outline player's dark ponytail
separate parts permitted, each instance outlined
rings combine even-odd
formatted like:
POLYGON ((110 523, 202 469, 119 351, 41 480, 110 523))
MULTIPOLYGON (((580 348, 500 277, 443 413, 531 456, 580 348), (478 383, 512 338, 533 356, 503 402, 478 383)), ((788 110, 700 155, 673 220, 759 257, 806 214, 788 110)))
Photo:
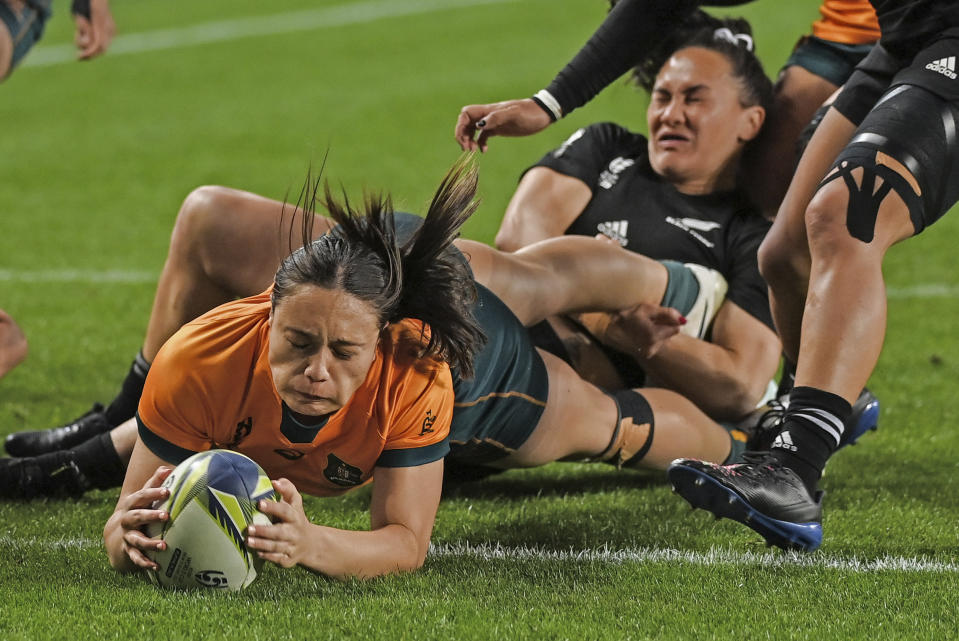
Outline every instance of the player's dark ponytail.
MULTIPOLYGON (((367 302, 378 311, 380 323, 394 322, 406 318, 421 320, 429 326, 430 332, 424 355, 435 355, 447 361, 465 377, 473 376, 473 355, 485 342, 485 335, 473 316, 472 307, 476 296, 475 285, 468 265, 452 244, 462 225, 475 210, 476 169, 467 156, 451 168, 434 196, 423 224, 402 247, 397 240, 391 199, 381 196, 367 196, 362 212, 355 211, 345 194, 341 203, 334 198, 326 184, 322 200, 337 228, 311 243, 313 216, 304 216, 303 229, 304 246, 284 260, 275 277, 272 302, 275 307, 296 285, 307 283, 330 289, 341 289, 367 302)), ((308 178, 299 199, 306 209, 313 210, 318 197, 320 180, 308 178)))

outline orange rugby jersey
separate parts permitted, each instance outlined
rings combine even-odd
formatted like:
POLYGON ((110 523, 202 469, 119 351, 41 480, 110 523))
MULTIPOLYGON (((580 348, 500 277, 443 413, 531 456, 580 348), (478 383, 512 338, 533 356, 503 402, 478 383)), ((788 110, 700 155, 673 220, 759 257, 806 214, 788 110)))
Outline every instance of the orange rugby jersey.
POLYGON ((813 35, 824 40, 845 44, 854 45, 869 44, 877 42, 880 37, 880 30, 874 7, 866 0, 823 0, 820 10, 821 19, 812 24, 813 35))
POLYGON ((454 399, 452 380, 447 363, 419 357, 421 323, 409 320, 393 324, 382 339, 373 364, 364 382, 344 407, 330 416, 320 428, 301 426, 285 408, 275 388, 268 361, 269 290, 260 295, 222 305, 181 328, 160 350, 147 378, 137 416, 142 441, 157 455, 168 462, 178 462, 193 453, 213 448, 227 448, 242 452, 260 464, 271 478, 288 477, 302 492, 322 496, 339 494, 370 480, 374 466, 400 467, 425 464, 443 458, 449 450, 448 438, 454 399))

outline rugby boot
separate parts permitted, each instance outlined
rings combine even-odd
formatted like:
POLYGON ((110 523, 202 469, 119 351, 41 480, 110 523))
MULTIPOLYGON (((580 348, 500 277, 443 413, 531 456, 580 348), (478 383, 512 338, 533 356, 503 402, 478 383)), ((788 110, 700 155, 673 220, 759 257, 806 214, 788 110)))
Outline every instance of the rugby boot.
POLYGON ((41 456, 21 458, 0 458, 0 499, 29 500, 44 497, 66 498, 79 497, 91 487, 90 482, 80 470, 76 462, 72 451, 46 453, 41 456))
MULTIPOLYGON (((747 451, 767 451, 780 431, 782 419, 788 406, 788 395, 771 401, 756 410, 734 427, 748 434, 747 451)), ((862 435, 871 430, 877 430, 880 406, 878 398, 865 387, 852 407, 852 412, 846 423, 838 448, 855 444, 862 435)))
POLYGON ((115 427, 106 417, 104 407, 96 402, 91 410, 67 425, 43 430, 15 432, 6 437, 4 446, 8 454, 15 457, 37 456, 45 453, 64 450, 84 442, 115 427))
POLYGON ((770 544, 786 550, 813 551, 820 546, 822 539, 821 517, 823 492, 818 490, 813 497, 796 474, 767 454, 746 454, 746 462, 725 466, 692 459, 677 459, 670 464, 667 474, 674 490, 695 508, 706 509, 718 518, 728 518, 743 524, 760 534, 770 544))

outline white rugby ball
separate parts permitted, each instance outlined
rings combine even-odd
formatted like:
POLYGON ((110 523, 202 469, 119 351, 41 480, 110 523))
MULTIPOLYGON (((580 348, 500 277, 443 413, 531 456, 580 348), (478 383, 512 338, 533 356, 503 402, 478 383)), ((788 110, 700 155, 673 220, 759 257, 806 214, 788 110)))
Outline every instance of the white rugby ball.
POLYGON ((147 571, 151 579, 159 587, 178 589, 208 588, 235 591, 250 585, 261 570, 262 561, 246 547, 244 537, 248 525, 270 525, 270 519, 256 508, 261 499, 277 500, 276 494, 267 475, 252 459, 230 450, 208 450, 194 455, 179 464, 162 484, 170 490, 170 496, 156 508, 169 512, 169 519, 161 523, 151 523, 145 532, 152 538, 162 539, 167 544, 164 550, 151 552, 147 555, 159 565, 159 569, 147 571))

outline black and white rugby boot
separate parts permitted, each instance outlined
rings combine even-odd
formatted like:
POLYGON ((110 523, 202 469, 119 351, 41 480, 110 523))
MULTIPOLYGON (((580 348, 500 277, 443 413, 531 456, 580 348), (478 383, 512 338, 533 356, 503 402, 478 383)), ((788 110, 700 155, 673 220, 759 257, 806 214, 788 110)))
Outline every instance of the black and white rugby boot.
POLYGON ((667 474, 674 490, 694 507, 707 510, 718 518, 728 518, 746 525, 761 535, 768 544, 787 550, 815 551, 822 543, 822 529, 821 525, 823 492, 817 490, 812 497, 797 474, 765 453, 746 453, 745 462, 724 466, 693 459, 677 459, 670 464, 667 474))

